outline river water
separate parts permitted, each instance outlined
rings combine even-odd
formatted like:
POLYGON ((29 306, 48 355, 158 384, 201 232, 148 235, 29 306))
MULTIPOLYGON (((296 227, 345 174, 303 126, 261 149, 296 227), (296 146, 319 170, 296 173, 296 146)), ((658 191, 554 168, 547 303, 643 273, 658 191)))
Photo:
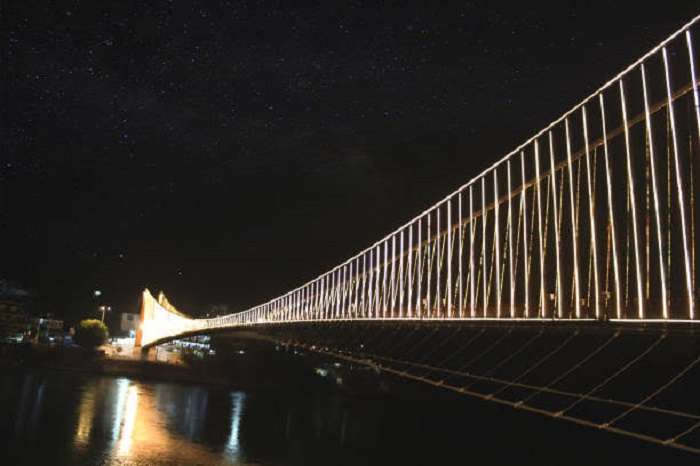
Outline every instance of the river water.
POLYGON ((24 371, 0 375, 0 465, 31 465, 156 465, 365 465, 522 464, 619 464, 619 460, 645 457, 645 464, 673 464, 692 459, 666 448, 649 446, 643 443, 481 402, 442 399, 428 400, 350 397, 332 391, 283 387, 276 390, 241 391, 209 386, 143 381, 66 372, 24 371))

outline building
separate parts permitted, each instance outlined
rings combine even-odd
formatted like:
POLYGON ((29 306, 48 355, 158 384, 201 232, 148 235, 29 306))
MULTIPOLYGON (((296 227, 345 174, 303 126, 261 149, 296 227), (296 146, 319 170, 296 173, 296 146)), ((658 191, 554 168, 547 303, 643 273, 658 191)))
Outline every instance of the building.
POLYGON ((25 304, 29 295, 28 292, 6 280, 0 278, 0 339, 11 339, 16 341, 20 340, 29 332, 30 320, 25 308, 25 304))
POLYGON ((36 336, 38 341, 43 343, 62 342, 64 337, 64 324, 63 320, 54 319, 49 313, 46 316, 32 319, 31 322, 32 333, 36 336))
POLYGON ((119 330, 120 334, 127 335, 131 337, 135 336, 140 324, 140 318, 139 314, 133 313, 121 313, 120 319, 119 330))
POLYGON ((5 339, 21 340, 28 331, 30 323, 28 316, 19 303, 9 300, 0 300, 0 338, 5 339))

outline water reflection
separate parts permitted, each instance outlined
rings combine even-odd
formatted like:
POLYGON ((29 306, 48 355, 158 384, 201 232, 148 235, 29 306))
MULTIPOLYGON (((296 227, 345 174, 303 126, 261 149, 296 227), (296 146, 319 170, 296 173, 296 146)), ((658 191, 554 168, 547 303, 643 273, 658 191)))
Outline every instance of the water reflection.
MULTIPOLYGON (((116 394, 105 398, 112 401, 111 406, 106 406, 106 411, 112 410, 112 435, 111 456, 118 458, 127 457, 154 461, 175 451, 181 460, 187 462, 217 462, 217 455, 198 443, 190 441, 199 437, 206 415, 206 398, 195 388, 192 393, 183 397, 184 392, 178 387, 171 391, 161 386, 154 390, 135 382, 119 381, 115 388, 116 394)), ((80 405, 94 413, 96 406, 87 402, 80 405)), ((84 396, 89 397, 87 389, 84 396)))
POLYGON ((136 385, 129 386, 125 405, 123 409, 123 417, 120 412, 119 418, 123 418, 123 423, 121 426, 120 433, 116 445, 117 454, 123 456, 129 454, 131 449, 134 432, 134 426, 136 418, 138 406, 138 389, 136 385))
POLYGON ((211 409, 209 400, 210 392, 207 388, 195 386, 182 386, 166 384, 157 384, 153 387, 149 387, 152 391, 151 395, 157 409, 168 423, 169 428, 174 430, 186 439, 193 441, 203 441, 207 436, 207 419, 211 409))
POLYGON ((78 420, 75 435, 75 442, 81 444, 87 444, 89 441, 92 429, 93 419, 95 412, 95 404, 96 388, 94 384, 91 384, 84 390, 80 400, 78 411, 78 420))
POLYGON ((0 456, 0 464, 42 464, 48 458, 51 464, 91 464, 112 465, 135 464, 141 465, 162 464, 190 465, 195 464, 219 465, 248 464, 241 440, 242 423, 248 398, 244 392, 166 383, 145 383, 126 379, 88 376, 72 377, 66 374, 25 373, 14 377, 0 380, 0 410, 9 413, 9 422, 3 422, 0 428, 0 440, 8 440, 12 443, 11 455, 19 455, 8 463, 0 456), (34 448, 40 439, 45 451, 34 448), (54 452, 45 458, 53 448, 54 452))
MULTIPOLYGON (((22 461, 0 462, 0 464, 105 465, 251 465, 251 458, 265 457, 265 464, 311 464, 328 464, 325 454, 344 449, 344 445, 369 441, 372 446, 381 430, 375 420, 380 410, 372 409, 363 413, 361 425, 350 422, 355 416, 340 399, 314 395, 286 397, 285 392, 264 394, 197 386, 133 381, 125 378, 26 373, 18 376, 11 392, 14 422, 8 426, 14 430, 14 453, 21 455, 22 461), (34 449, 39 439, 45 451, 34 449)), ((366 458, 356 458, 346 450, 342 452, 343 461, 335 464, 365 464, 366 458)))
POLYGON ((122 423, 124 408, 124 404, 126 403, 127 393, 129 389, 129 384, 128 379, 122 378, 117 380, 116 384, 117 386, 117 396, 115 405, 116 409, 116 413, 112 427, 112 440, 117 441, 121 432, 122 423))
POLYGON ((29 375, 23 379, 20 394, 21 392, 18 408, 18 413, 15 420, 15 434, 22 431, 24 422, 27 417, 26 414, 27 406, 31 399, 32 403, 35 398, 31 395, 33 376, 29 375))
MULTIPOLYGON (((498 410, 479 411, 481 405, 462 409, 459 404, 422 403, 372 399, 351 399, 317 391, 286 390, 246 392, 199 386, 147 382, 65 373, 12 373, 0 378, 0 459, 1 466, 49 464, 53 466, 163 466, 284 464, 300 464, 314 466, 372 464, 384 466, 389 465, 463 464, 449 460, 463 457, 465 451, 490 459, 487 464, 503 464, 526 457, 533 451, 552 451, 552 456, 537 463, 556 464, 565 456, 570 465, 572 443, 565 443, 569 436, 557 434, 561 425, 535 424, 531 417, 510 417, 498 410), (464 419, 480 419, 473 429, 464 419), (509 449, 502 448, 502 439, 508 439, 509 449), (559 457, 556 449, 560 444, 563 456, 559 457), (539 432, 525 437, 521 432, 539 432)), ((598 463, 595 453, 613 445, 598 449, 580 448, 576 450, 578 464, 598 463)), ((582 443, 602 440, 577 431, 582 443)))
POLYGON ((36 395, 34 398, 34 405, 32 410, 31 421, 32 425, 36 425, 39 420, 42 408, 44 397, 45 384, 42 380, 39 384, 36 395))
POLYGON ((240 436, 239 431, 245 403, 245 393, 241 392, 235 392, 231 394, 232 405, 231 416, 231 424, 229 436, 226 446, 226 452, 231 459, 238 462, 241 458, 240 436))

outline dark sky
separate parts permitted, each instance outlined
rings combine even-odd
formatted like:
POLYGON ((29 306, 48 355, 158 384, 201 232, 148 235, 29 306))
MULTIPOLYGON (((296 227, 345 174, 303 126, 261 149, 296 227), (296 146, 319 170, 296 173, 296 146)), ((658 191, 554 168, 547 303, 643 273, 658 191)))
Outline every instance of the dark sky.
POLYGON ((191 314, 202 314, 218 303, 239 311, 302 283, 368 245, 455 188, 563 112, 700 11, 697 2, 448 2, 342 3, 179 1, 56 1, 0 0, 1 91, 0 160, 0 275, 33 291, 38 309, 70 317, 86 316, 93 308, 92 290, 102 289, 105 301, 119 311, 136 311, 141 288, 163 289, 175 304, 191 314))

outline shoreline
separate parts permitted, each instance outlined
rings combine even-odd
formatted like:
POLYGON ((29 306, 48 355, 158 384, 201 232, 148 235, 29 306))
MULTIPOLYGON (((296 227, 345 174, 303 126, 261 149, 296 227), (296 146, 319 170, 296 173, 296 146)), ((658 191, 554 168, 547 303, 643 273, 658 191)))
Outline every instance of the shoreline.
POLYGON ((40 363, 19 363, 11 366, 0 364, 1 368, 20 371, 25 370, 41 370, 79 373, 113 377, 125 377, 138 380, 192 384, 233 388, 266 388, 258 386, 239 385, 227 378, 216 377, 199 373, 186 366, 156 361, 128 360, 118 360, 107 358, 92 363, 83 365, 50 364, 40 363))
POLYGON ((89 350, 78 347, 65 347, 27 344, 3 345, 0 352, 0 370, 6 371, 43 370, 80 373, 114 377, 125 377, 141 380, 203 385, 207 386, 257 390, 262 389, 273 389, 279 386, 279 380, 265 378, 253 377, 246 371, 236 370, 235 362, 219 359, 209 359, 190 361, 179 360, 175 362, 154 360, 148 358, 123 356, 115 357, 104 354, 98 350, 89 350))

